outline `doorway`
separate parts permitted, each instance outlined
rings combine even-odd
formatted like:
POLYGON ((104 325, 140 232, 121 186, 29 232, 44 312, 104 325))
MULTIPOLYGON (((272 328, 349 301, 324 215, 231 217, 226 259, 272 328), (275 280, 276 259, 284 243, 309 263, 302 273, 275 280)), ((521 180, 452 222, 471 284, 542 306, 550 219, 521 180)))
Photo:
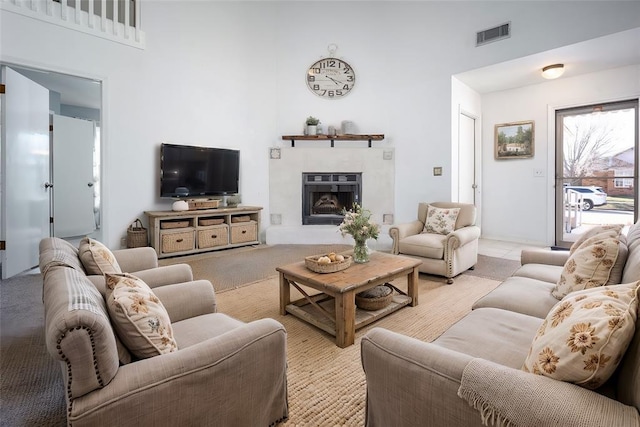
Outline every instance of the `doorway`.
POLYGON ((628 226, 636 222, 638 217, 638 100, 615 102, 556 110, 556 161, 555 198, 556 202, 555 225, 556 246, 567 248, 585 232, 600 224, 621 224, 628 226))
MULTIPOLYGON (((11 69, 23 79, 44 90, 46 94, 42 108, 38 108, 38 120, 44 121, 46 148, 38 151, 39 158, 47 163, 47 178, 38 180, 38 189, 45 180, 48 192, 46 209, 36 212, 31 208, 26 216, 11 211, 17 203, 3 203, 0 207, 2 222, 2 239, 6 248, 2 253, 2 276, 5 278, 37 266, 38 245, 40 238, 52 235, 69 239, 90 235, 99 239, 101 231, 100 169, 100 132, 102 104, 102 82, 90 79, 0 62, 2 69, 11 69), (11 234, 20 233, 21 224, 11 220, 11 218, 35 217, 46 224, 46 230, 29 240, 29 247, 23 250, 30 257, 19 257, 22 261, 18 262, 15 256, 9 256, 10 249, 16 247, 16 242, 25 240, 12 238, 11 234), (68 144, 71 139, 81 138, 82 150, 76 145, 68 144), (76 137, 78 128, 85 129, 80 136, 76 137)), ((2 193, 8 195, 7 186, 13 189, 16 182, 30 182, 24 168, 15 168, 13 162, 5 162, 1 173, 2 193)), ((3 147, 0 158, 7 156, 7 147, 15 146, 15 137, 7 137, 3 134, 3 147)), ((7 85, 3 99, 3 104, 8 104, 11 86, 7 85)), ((2 116, 2 126, 6 128, 10 106, 2 116)), ((16 135, 25 133, 19 130, 16 135)))

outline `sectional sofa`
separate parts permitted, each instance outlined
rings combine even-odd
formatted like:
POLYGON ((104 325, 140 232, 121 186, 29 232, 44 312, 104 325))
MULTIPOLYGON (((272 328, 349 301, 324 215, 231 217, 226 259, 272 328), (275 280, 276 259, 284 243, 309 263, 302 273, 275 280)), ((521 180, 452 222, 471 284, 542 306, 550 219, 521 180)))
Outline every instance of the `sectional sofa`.
POLYGON ((602 238, 595 234, 572 247, 572 252, 544 250, 523 251, 521 268, 493 291, 475 303, 471 312, 430 344, 380 328, 370 330, 361 340, 361 358, 366 377, 366 426, 480 426, 484 424, 530 426, 640 426, 640 323, 637 319, 638 294, 640 283, 640 224, 634 224, 626 235, 602 238), (578 277, 575 281, 586 289, 569 290, 565 296, 555 294, 572 281, 570 275, 583 268, 575 260, 600 255, 604 261, 598 265, 610 264, 601 287, 578 277), (611 243, 602 254, 603 241, 611 243))

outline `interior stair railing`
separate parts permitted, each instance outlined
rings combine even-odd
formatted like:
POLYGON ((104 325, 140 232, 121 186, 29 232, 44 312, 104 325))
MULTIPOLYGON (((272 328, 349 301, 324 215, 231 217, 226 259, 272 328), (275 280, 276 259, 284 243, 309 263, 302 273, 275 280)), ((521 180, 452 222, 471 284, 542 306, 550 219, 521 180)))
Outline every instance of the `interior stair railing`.
POLYGON ((140 28, 140 0, 0 0, 0 11, 5 12, 12 12, 53 24, 107 39, 144 50, 145 44, 144 32, 140 28))

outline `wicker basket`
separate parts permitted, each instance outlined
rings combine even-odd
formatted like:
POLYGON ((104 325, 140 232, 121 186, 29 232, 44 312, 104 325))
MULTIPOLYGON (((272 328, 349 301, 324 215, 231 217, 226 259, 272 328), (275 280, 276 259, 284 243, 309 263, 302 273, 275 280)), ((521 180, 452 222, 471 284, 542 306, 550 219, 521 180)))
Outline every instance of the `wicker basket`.
POLYGON ((383 284, 375 287, 369 290, 356 294, 355 299, 356 306, 361 309, 371 311, 378 310, 384 308, 390 304, 393 298, 393 288, 388 284, 383 284), (384 295, 375 297, 364 296, 369 292, 375 289, 377 290, 379 288, 385 288, 385 291, 389 293, 384 295))
POLYGON ((189 221, 187 220, 181 220, 177 221, 175 220, 171 220, 169 221, 162 221, 160 225, 161 230, 162 229, 169 229, 184 228, 189 226, 189 221))
POLYGON ((127 248, 145 247, 148 246, 148 238, 147 229, 143 227, 141 220, 137 219, 133 224, 131 224, 127 230, 127 248))
POLYGON ((305 264, 307 268, 315 272, 320 273, 331 273, 339 271, 344 270, 350 266, 352 261, 352 257, 347 255, 344 256, 344 260, 340 262, 332 262, 329 264, 320 264, 317 260, 321 257, 327 255, 313 255, 305 258, 305 264))

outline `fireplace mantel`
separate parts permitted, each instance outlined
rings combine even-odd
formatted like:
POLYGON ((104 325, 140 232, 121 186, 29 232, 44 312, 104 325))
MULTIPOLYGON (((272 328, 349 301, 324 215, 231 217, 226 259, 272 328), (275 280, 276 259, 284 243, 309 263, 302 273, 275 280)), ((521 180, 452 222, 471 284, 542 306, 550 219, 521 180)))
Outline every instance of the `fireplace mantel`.
POLYGON ((334 141, 368 141, 368 147, 372 148, 372 141, 379 141, 384 139, 384 134, 343 134, 341 135, 283 135, 281 139, 291 141, 291 148, 295 147, 295 141, 299 140, 331 141, 331 147, 334 147, 334 141))

